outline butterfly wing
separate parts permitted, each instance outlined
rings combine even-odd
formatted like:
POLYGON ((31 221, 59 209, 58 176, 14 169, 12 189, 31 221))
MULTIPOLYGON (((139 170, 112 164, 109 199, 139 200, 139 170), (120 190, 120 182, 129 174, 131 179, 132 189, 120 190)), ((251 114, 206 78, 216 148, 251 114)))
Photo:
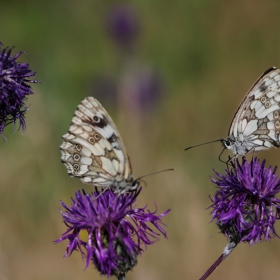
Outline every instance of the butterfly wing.
POLYGON ((60 148, 62 155, 61 160, 65 165, 70 176, 77 177, 81 179, 84 183, 90 183, 97 187, 107 187, 114 182, 124 181, 130 179, 132 171, 130 161, 125 149, 122 139, 114 123, 107 112, 99 102, 92 97, 87 97, 79 104, 76 110, 69 129, 67 133, 61 138, 64 140, 60 148))
POLYGON ((253 149, 256 151, 270 148, 272 146, 279 147, 280 117, 280 70, 274 67, 272 67, 263 73, 263 74, 254 84, 245 96, 236 112, 231 124, 229 131, 229 138, 235 139, 236 142, 235 149, 232 149, 235 154, 240 154, 244 155, 253 149))

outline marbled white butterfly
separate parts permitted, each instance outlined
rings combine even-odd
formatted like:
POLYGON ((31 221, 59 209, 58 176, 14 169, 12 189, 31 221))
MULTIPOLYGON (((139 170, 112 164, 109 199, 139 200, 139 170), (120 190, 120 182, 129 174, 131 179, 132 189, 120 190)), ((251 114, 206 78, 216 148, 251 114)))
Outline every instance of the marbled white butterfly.
POLYGON ((65 165, 70 176, 79 178, 84 182, 104 189, 111 188, 114 192, 119 194, 135 190, 139 185, 139 180, 133 178, 132 173, 131 164, 120 135, 114 123, 107 112, 97 100, 92 97, 87 97, 78 105, 71 123, 68 133, 62 136, 63 142, 60 148, 62 155, 61 160, 65 165))
MULTIPOLYGON (((243 99, 236 112, 231 123, 229 131, 229 135, 226 139, 222 139, 209 142, 208 143, 219 141, 221 141, 224 147, 225 148, 230 150, 234 153, 235 157, 239 156, 244 156, 249 152, 265 150, 271 147, 280 147, 280 70, 275 67, 272 67, 263 73, 261 77, 255 82, 243 99)), ((184 149, 187 150, 195 146, 184 149)))

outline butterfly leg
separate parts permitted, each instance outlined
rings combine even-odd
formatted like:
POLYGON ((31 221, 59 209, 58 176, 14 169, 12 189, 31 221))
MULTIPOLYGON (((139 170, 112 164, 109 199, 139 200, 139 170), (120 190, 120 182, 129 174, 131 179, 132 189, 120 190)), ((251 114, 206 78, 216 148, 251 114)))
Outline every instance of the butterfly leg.
POLYGON ((230 155, 227 161, 223 161, 221 158, 221 156, 226 148, 224 148, 220 154, 218 158, 220 162, 224 163, 228 166, 226 167, 229 168, 229 163, 232 167, 233 165, 232 159, 235 158, 236 158, 236 156, 230 157, 230 155))
POLYGON ((249 154, 247 153, 252 152, 252 161, 254 159, 256 150, 255 151, 255 147, 253 147, 245 154, 249 154))
POLYGON ((226 162, 227 167, 229 170, 230 167, 234 167, 236 163, 236 160, 237 156, 235 155, 232 157, 229 156, 227 161, 226 162))
POLYGON ((253 149, 252 156, 252 162, 255 156, 255 149, 253 149))
POLYGON ((220 162, 225 163, 227 162, 224 162, 221 158, 222 155, 225 149, 225 147, 220 154, 218 158, 220 162))
POLYGON ((107 191, 109 187, 105 187, 104 189, 102 188, 100 192, 99 192, 97 188, 95 187, 96 192, 98 193, 96 197, 94 198, 96 199, 100 197, 103 193, 107 191))

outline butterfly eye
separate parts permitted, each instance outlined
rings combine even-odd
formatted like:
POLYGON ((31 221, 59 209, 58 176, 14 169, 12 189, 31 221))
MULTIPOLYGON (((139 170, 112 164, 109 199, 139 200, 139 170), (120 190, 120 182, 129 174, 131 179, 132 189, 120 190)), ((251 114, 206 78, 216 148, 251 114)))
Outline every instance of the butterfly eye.
POLYGON ((100 118, 96 116, 95 117, 94 115, 93 120, 95 123, 99 123, 100 122, 100 118))
POLYGON ((80 159, 80 155, 76 154, 74 154, 74 159, 75 161, 79 161, 80 159))
POLYGON ((74 165, 73 163, 73 168, 75 173, 78 173, 79 171, 79 164, 75 163, 74 165))
POLYGON ((274 113, 273 114, 275 119, 279 118, 279 112, 278 111, 274 111, 274 113))
POLYGON ((82 149, 81 145, 77 144, 75 147, 77 151, 81 151, 82 149))
POLYGON ((225 144, 227 147, 231 146, 231 142, 228 138, 226 141, 225 139, 225 144))
POLYGON ((95 140, 98 141, 100 140, 101 136, 97 133, 95 133, 94 136, 95 140))
POLYGON ((89 143, 94 144, 95 142, 95 138, 93 137, 89 137, 88 139, 89 143))
POLYGON ((139 184, 139 181, 135 180, 133 182, 132 180, 131 188, 132 186, 132 190, 138 189, 137 188, 139 184))

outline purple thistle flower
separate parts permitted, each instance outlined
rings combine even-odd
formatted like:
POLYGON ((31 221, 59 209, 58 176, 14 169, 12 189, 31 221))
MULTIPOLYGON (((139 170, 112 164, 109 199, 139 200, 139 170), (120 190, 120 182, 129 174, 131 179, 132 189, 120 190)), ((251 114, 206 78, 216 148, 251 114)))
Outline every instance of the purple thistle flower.
POLYGON ((279 237, 275 229, 274 224, 280 217, 280 200, 276 196, 280 190, 280 180, 276 173, 277 166, 273 170, 272 167, 265 168, 265 160, 261 163, 257 158, 253 158, 251 162, 247 162, 243 157, 241 165, 237 159, 231 170, 226 170, 226 175, 222 175, 215 171, 217 178, 212 178, 212 182, 216 184, 218 189, 212 200, 213 204, 208 208, 213 208, 212 213, 212 221, 215 220, 222 233, 230 239, 222 254, 204 274, 199 280, 206 280, 218 266, 233 250, 240 242, 247 242, 251 245, 259 241, 269 240, 273 237, 279 237))
POLYGON ((31 80, 30 77, 34 76, 35 72, 31 71, 28 64, 19 62, 16 61, 23 52, 20 52, 13 56, 11 53, 13 48, 6 48, 2 49, 2 43, 0 43, 0 134, 2 134, 5 127, 11 123, 15 124, 17 119, 19 122, 19 129, 25 130, 26 126, 24 118, 24 115, 28 109, 25 105, 26 96, 33 93, 30 86, 26 83, 37 83, 37 80, 31 80))
POLYGON ((258 241, 269 240, 275 236, 279 237, 275 230, 274 224, 279 217, 280 211, 280 201, 276 196, 280 189, 280 180, 275 173, 277 168, 265 168, 265 159, 261 165, 257 158, 254 158, 249 164, 244 157, 241 166, 238 159, 232 170, 226 170, 226 175, 222 175, 216 172, 217 179, 212 178, 212 182, 216 184, 219 189, 214 196, 212 206, 212 220, 216 220, 221 232, 231 239, 237 242, 248 242, 252 245, 258 241))
POLYGON ((65 210, 62 214, 64 222, 68 228, 61 238, 55 241, 56 244, 68 238, 69 242, 64 256, 70 256, 74 250, 80 251, 82 257, 86 256, 86 266, 87 268, 91 260, 101 274, 109 276, 116 275, 120 280, 125 273, 133 268, 137 263, 137 257, 147 246, 157 241, 160 233, 167 239, 167 235, 162 226, 161 217, 165 216, 170 210, 168 210, 159 215, 155 215, 156 211, 152 212, 146 210, 147 206, 140 208, 133 208, 132 205, 141 191, 141 187, 137 192, 134 192, 118 195, 108 189, 102 193, 96 192, 90 194, 82 193, 78 191, 74 200, 72 197, 72 205, 69 207, 62 202, 61 203, 65 210), (82 240, 80 235, 82 231, 87 232, 87 241, 82 240), (152 224, 158 231, 151 228, 148 223, 152 224))

